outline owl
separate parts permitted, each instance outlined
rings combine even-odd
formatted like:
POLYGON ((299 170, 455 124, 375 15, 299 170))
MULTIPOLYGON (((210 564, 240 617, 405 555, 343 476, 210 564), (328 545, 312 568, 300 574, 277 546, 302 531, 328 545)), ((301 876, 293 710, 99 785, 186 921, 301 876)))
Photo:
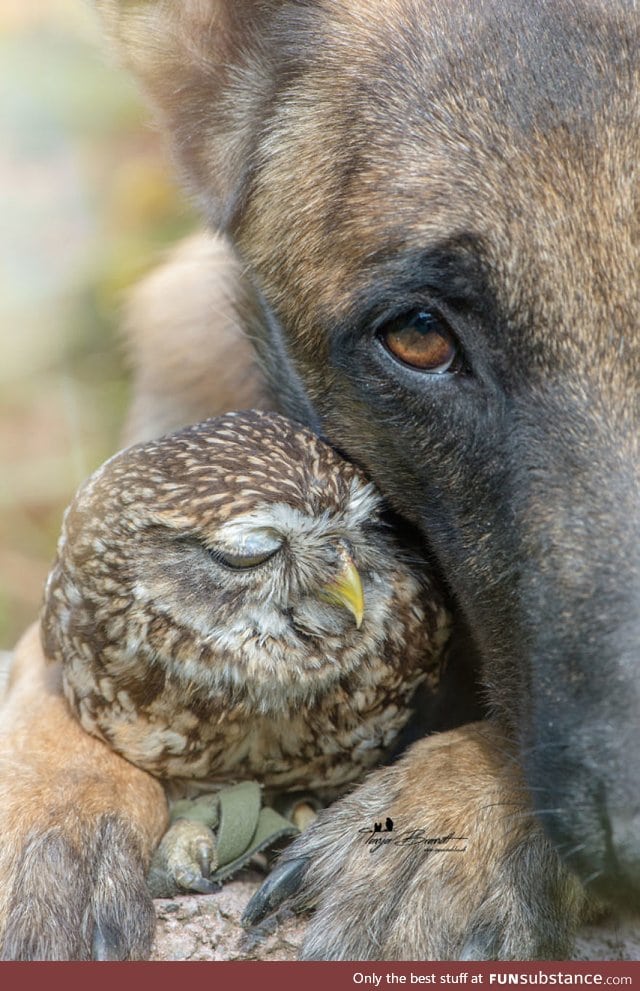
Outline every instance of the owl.
POLYGON ((417 686, 436 689, 449 616, 421 555, 400 543, 377 491, 361 472, 311 432, 275 413, 251 411, 230 413, 117 453, 87 481, 66 512, 56 560, 47 584, 41 624, 45 654, 62 662, 65 693, 82 726, 134 764, 180 789, 207 791, 229 782, 258 781, 269 795, 308 790, 328 802, 386 758, 411 715, 417 686))

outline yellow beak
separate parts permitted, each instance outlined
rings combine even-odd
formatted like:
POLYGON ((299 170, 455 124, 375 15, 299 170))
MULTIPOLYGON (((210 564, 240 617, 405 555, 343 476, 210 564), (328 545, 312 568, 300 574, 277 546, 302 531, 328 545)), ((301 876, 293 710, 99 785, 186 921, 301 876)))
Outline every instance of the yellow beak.
POLYGON ((323 586, 319 592, 319 598, 334 605, 343 606, 353 615, 357 629, 360 629, 363 620, 365 603, 361 578, 351 558, 345 555, 344 566, 338 576, 323 586))

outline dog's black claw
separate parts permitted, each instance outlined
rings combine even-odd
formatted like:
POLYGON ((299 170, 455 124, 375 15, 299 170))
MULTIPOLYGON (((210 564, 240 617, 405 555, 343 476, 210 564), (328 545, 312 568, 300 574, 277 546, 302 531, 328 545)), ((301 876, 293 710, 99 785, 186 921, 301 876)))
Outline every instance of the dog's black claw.
POLYGON ((92 941, 92 959, 95 961, 121 961, 126 959, 126 953, 123 952, 123 938, 122 934, 114 932, 109 926, 104 927, 96 926, 92 941))
POLYGON ((306 873, 309 862, 308 858, 304 857, 287 861, 276 866, 259 890, 253 895, 246 908, 241 920, 241 925, 246 928, 256 925, 298 891, 306 873))
POLYGON ((462 961, 479 961, 494 960, 498 959, 497 944, 495 939, 488 933, 477 933, 468 939, 463 947, 458 959, 462 961))

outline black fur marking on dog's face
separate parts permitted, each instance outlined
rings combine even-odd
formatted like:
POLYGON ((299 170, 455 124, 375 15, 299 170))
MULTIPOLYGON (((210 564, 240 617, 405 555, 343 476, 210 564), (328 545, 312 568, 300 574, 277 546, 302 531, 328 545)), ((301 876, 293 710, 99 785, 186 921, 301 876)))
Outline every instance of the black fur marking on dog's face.
POLYGON ((273 313, 262 357, 288 355, 270 374, 285 384, 295 370, 323 433, 369 472, 397 510, 422 528, 482 653, 489 702, 518 736, 532 794, 546 828, 568 860, 599 891, 625 902, 640 900, 640 324, 640 172, 640 17, 631 2, 487 2, 452 5, 405 0, 360 19, 339 2, 323 5, 325 44, 307 52, 307 66, 274 119, 234 234, 273 313), (379 330, 390 320, 433 307, 446 322, 464 354, 464 375, 426 375, 397 361, 380 345, 379 330))

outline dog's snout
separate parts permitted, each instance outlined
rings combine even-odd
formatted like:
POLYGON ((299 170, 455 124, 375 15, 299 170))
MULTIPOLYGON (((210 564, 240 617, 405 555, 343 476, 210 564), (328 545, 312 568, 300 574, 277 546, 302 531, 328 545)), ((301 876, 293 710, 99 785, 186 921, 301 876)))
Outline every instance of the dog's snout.
MULTIPOLYGON (((527 473, 518 476, 524 495, 518 513, 522 540, 519 557, 525 562, 518 587, 522 666, 522 754, 532 797, 541 822, 565 862, 595 894, 622 907, 640 908, 640 556, 639 452, 631 409, 605 414, 576 400, 572 412, 575 436, 570 450, 550 420, 537 435, 522 412, 523 436, 530 454, 527 473), (603 434, 605 426, 619 441, 612 445, 603 434)), ((553 397, 546 396, 558 422, 559 412, 553 397)))
POLYGON ((640 782, 636 773, 636 755, 627 754, 626 768, 620 766, 621 762, 603 752, 601 762, 595 761, 593 752, 577 761, 575 753, 569 758, 565 750, 565 758, 554 762, 554 775, 545 777, 539 766, 529 778, 540 820, 562 858, 595 895, 622 908, 640 911, 640 782))

